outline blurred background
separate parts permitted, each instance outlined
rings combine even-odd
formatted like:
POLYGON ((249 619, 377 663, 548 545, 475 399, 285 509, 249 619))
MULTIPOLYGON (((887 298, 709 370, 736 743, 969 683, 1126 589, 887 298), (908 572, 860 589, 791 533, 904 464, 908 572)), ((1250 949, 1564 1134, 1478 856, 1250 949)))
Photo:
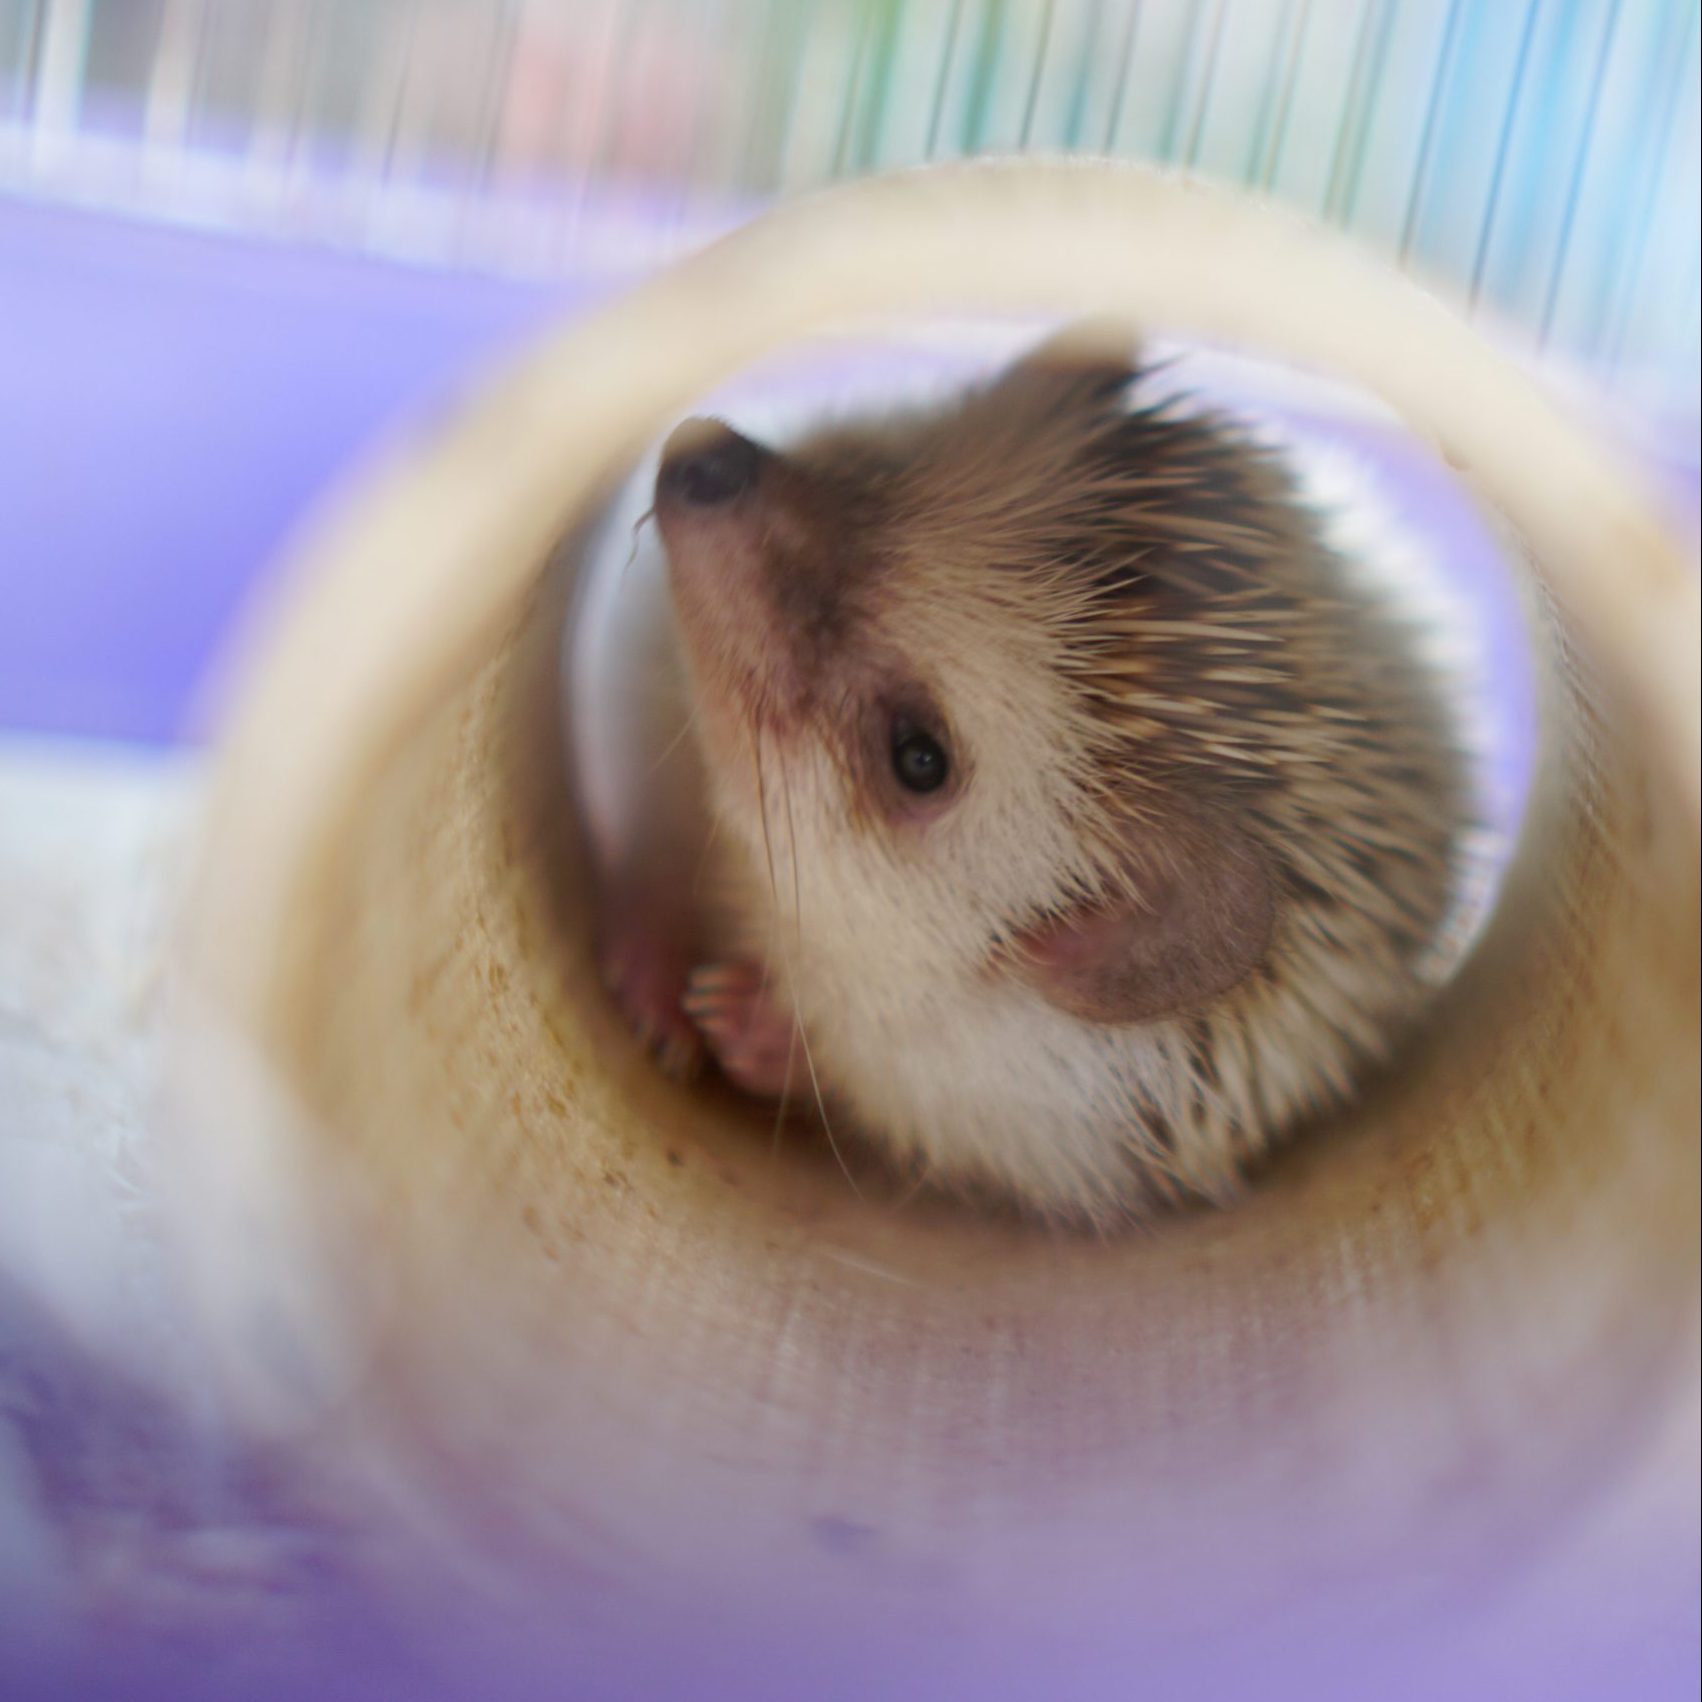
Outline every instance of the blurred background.
POLYGON ((1517 350, 1583 375, 1598 406, 1641 433, 1658 472, 1694 485, 1698 344, 1698 0, 619 0, 0 0, 0 507, 8 516, 8 557, 0 573, 0 726, 159 739, 182 733, 190 684, 244 587, 316 492, 378 428, 528 331, 745 216, 773 195, 876 168, 990 152, 1061 149, 1169 162, 1261 189, 1340 225, 1473 306, 1517 350))
POLYGON ((1669 366, 1697 354, 1697 50, 1694 0, 881 0, 5 0, 0 6, 0 159, 8 186, 53 199, 511 273, 562 275, 592 260, 654 258, 763 197, 840 176, 935 158, 1029 149, 1099 152, 1173 163, 1268 190, 1493 303, 1537 333, 1617 372, 1669 366))

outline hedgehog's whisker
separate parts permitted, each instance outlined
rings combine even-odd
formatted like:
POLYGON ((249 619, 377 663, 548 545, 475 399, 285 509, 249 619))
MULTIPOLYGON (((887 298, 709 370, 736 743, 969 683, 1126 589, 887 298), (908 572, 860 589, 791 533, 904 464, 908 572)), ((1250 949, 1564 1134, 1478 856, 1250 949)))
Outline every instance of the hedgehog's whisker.
MULTIPOLYGON (((751 727, 754 765, 756 770, 759 813, 762 828, 766 870, 771 896, 775 901, 770 914, 779 917, 778 884, 775 870, 767 804, 766 773, 763 765, 762 724, 760 717, 752 716, 751 727)), ((771 1136, 770 1150, 777 1153, 792 1079, 798 1029, 795 1021, 793 1035, 789 1037, 786 1071, 771 1136)), ((765 953, 760 993, 766 996, 772 978, 772 953, 765 953)), ((771 936, 771 944, 779 945, 777 921, 771 936)))
POLYGON ((626 560, 621 565, 621 580, 625 578, 634 562, 638 561, 638 536, 655 518, 655 505, 653 501, 633 523, 633 545, 626 553, 626 560))
POLYGON ((781 1092, 776 1105, 776 1113, 771 1133, 770 1154, 777 1154, 791 1094, 798 1039, 801 1029, 795 1021, 788 1039, 788 1048, 781 1092))
POLYGON ((653 778, 690 734, 698 722, 701 705, 694 701, 691 711, 680 729, 668 743, 648 770, 645 779, 653 778))
MULTIPOLYGON (((802 1032, 795 991, 790 991, 793 1019, 788 1038, 787 1056, 770 1149, 777 1150, 788 1102, 790 1098, 798 1041, 802 1032)), ((782 776, 788 831, 789 853, 792 862, 794 898, 794 926, 801 956, 802 945, 801 901, 795 826, 792 813, 789 778, 783 767, 782 776)), ((771 965, 765 961, 763 989, 766 994, 771 976, 771 965)))
POLYGON ((623 581, 635 562, 638 553, 641 533, 644 527, 654 519, 656 509, 653 504, 634 520, 631 535, 631 546, 623 564, 620 577, 623 581))
POLYGON ((752 719, 752 734, 759 814, 762 830, 765 865, 774 914, 779 912, 779 898, 768 810, 766 779, 763 761, 762 724, 760 719, 752 719))
POLYGON ((703 878, 720 833, 720 818, 718 812, 712 812, 707 833, 697 863, 692 882, 692 897, 695 902, 701 891, 703 878))
MULTIPOLYGON (((818 1113, 832 1154, 854 1193, 861 1197, 861 1191, 834 1134, 818 1074, 796 999, 796 978, 780 918, 781 911, 768 812, 766 776, 762 760, 762 727, 759 719, 753 722, 753 739, 757 777, 759 813, 762 823, 765 859, 776 924, 771 939, 781 958, 793 1011, 793 1034, 802 1051, 818 1113)), ((795 832, 792 821, 789 784, 785 793, 795 894, 794 926, 801 932, 797 882, 798 878, 795 832)), ((787 1087, 790 1082, 791 1044, 789 1040, 787 1087)))
POLYGON ((808 1039, 801 1022, 797 1020, 797 1006, 794 998, 795 1033, 802 1046, 804 1058, 817 1108, 830 1149, 854 1194, 861 1198, 861 1191, 834 1135, 808 1039))
POLYGON ((788 851, 791 866, 794 916, 793 920, 794 938, 802 955, 801 883, 798 851, 791 795, 790 776, 783 766, 782 773, 782 792, 787 827, 788 851))

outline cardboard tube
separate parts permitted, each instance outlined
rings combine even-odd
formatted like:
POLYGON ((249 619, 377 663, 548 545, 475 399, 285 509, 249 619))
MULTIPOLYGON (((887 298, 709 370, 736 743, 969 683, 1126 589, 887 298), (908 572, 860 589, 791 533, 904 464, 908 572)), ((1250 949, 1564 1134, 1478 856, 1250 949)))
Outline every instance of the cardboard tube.
POLYGON ((1697 1212, 1698 671, 1696 579, 1600 448, 1429 296, 1330 233, 1241 196, 1119 165, 1025 162, 946 167, 840 187, 780 209, 551 340, 359 483, 309 544, 239 666, 179 970, 178 1150, 199 1293, 255 1420, 327 1449, 380 1454, 422 1503, 478 1510, 586 1587, 564 1601, 666 1602, 731 1629, 780 1611, 794 1627, 877 1624, 924 1641, 947 1622, 1010 1641, 1019 1626, 1118 1658, 1227 1624, 1302 1628, 1378 1617, 1540 1628, 1549 1651, 1623 1646, 1694 1598, 1697 1212), (731 1101, 674 1090, 649 1070, 602 997, 589 959, 586 872, 566 806, 554 673, 579 534, 648 440, 695 397, 768 350, 831 327, 948 311, 1091 314, 1239 344, 1374 390, 1463 473, 1527 547, 1544 614, 1545 744, 1530 824, 1495 922, 1422 1043, 1354 1112, 1295 1148, 1241 1207, 1106 1241, 1048 1237, 949 1206, 854 1193, 831 1163, 769 1141, 731 1101))

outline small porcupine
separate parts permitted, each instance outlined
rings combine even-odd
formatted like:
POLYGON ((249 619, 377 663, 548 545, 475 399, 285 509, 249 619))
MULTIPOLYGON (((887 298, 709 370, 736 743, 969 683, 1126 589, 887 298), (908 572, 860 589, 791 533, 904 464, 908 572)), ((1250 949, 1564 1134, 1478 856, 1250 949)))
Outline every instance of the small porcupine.
POLYGON ((679 677, 699 756, 605 883, 604 965, 619 999, 671 1068, 688 1070, 707 1052, 749 1092, 819 1101, 832 1121, 931 1182, 999 1193, 1042 1216, 1107 1222, 1186 1195, 1228 1200, 1251 1162, 1305 1114, 1342 1100, 1421 1012, 1434 987, 1428 965, 1454 902, 1472 802, 1467 764, 1443 683, 1400 616, 1332 545, 1281 455, 1226 418, 1158 396, 1141 364, 1072 333, 948 405, 815 432, 781 454, 712 421, 688 421, 665 446, 654 497, 680 642, 679 677), (712 818, 716 874, 693 886, 712 818))

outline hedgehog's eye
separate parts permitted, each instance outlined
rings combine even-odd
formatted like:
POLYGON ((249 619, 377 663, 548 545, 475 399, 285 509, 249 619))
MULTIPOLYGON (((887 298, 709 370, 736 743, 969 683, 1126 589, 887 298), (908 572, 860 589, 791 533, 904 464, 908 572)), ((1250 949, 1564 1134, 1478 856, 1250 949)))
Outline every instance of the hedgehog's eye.
POLYGON ((890 747, 893 772, 901 785, 913 793, 924 794, 936 791, 945 783, 949 773, 949 761, 945 750, 939 741, 903 716, 893 721, 890 747))

